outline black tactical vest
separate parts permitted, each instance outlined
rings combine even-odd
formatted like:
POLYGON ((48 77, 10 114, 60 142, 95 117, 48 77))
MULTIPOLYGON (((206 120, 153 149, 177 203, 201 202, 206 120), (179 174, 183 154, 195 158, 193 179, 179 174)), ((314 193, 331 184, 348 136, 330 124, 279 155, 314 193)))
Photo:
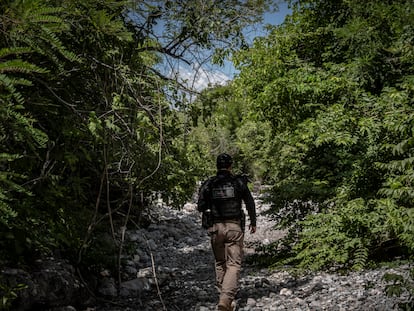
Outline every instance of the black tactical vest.
POLYGON ((225 176, 221 175, 218 175, 211 180, 210 186, 211 210, 214 221, 221 220, 227 220, 232 219, 237 220, 241 219, 242 215, 242 196, 241 181, 236 177, 232 175, 225 176))

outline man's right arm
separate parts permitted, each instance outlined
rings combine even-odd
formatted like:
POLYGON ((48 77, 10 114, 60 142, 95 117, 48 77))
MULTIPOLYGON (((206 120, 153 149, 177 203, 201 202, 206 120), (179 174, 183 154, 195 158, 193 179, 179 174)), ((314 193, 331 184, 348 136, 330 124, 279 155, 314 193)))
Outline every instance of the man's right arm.
POLYGON ((202 184, 200 188, 198 197, 197 208, 199 212, 203 212, 207 210, 209 207, 207 195, 208 184, 208 180, 202 184))

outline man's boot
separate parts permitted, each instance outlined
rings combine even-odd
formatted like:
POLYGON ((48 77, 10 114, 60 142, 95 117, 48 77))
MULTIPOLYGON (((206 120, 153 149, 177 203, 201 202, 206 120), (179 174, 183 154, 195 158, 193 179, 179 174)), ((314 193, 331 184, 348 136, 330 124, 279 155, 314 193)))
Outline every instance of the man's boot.
POLYGON ((219 304, 218 302, 217 310, 220 311, 231 311, 233 310, 231 305, 232 303, 232 301, 228 299, 220 299, 219 304))
POLYGON ((235 311, 237 306, 236 301, 232 301, 230 305, 226 305, 223 301, 223 303, 219 303, 218 307, 217 308, 218 311, 235 311))

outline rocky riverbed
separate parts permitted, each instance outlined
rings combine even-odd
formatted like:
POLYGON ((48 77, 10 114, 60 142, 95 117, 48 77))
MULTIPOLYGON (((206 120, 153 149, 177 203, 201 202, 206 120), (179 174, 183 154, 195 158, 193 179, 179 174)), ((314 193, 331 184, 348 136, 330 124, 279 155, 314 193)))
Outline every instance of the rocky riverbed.
MULTIPOLYGON (((18 306, 12 310, 87 311, 202 311, 215 310, 218 297, 214 284, 214 263, 208 236, 201 226, 200 217, 195 205, 188 203, 180 211, 169 208, 161 204, 151 210, 153 222, 148 228, 128 228, 125 233, 125 242, 123 248, 120 285, 119 290, 116 285, 119 279, 108 271, 101 271, 95 283, 98 299, 87 299, 87 292, 85 286, 79 279, 71 266, 53 259, 40 261, 37 271, 31 274, 15 269, 2 269, 2 277, 8 279, 11 284, 28 283, 27 288, 19 291, 18 306)), ((347 275, 323 272, 300 276, 296 276, 285 271, 264 269, 245 261, 242 271, 240 289, 237 297, 238 311, 272 311, 281 310, 312 311, 327 310, 331 311, 368 310, 389 311, 398 309, 398 303, 407 301, 410 297, 405 294, 399 297, 386 297, 383 276, 386 272, 407 275, 410 269, 409 265, 399 265, 394 268, 382 268, 351 273, 347 275)), ((274 222, 264 212, 270 207, 256 198, 258 217, 258 229, 255 234, 245 233, 245 255, 246 259, 255 254, 256 248, 280 239, 285 233, 274 229, 274 222)))
MULTIPOLYGON (((136 251, 132 251, 125 259, 124 274, 125 282, 121 284, 120 299, 116 298, 117 305, 108 303, 96 307, 95 310, 144 310, 189 310, 206 311, 215 309, 218 297, 214 284, 214 263, 207 234, 201 227, 199 214, 194 204, 186 204, 181 212, 162 207, 158 209, 157 214, 161 215, 157 224, 153 224, 147 229, 131 230, 127 232, 127 242, 136 246, 136 251)), ((382 278, 386 272, 407 274, 410 266, 404 265, 392 269, 384 268, 341 275, 323 272, 297 277, 284 271, 264 269, 245 263, 242 271, 241 286, 237 301, 239 311, 261 311, 294 310, 302 311, 333 310, 343 311, 354 310, 398 310, 398 303, 409 298, 404 295, 398 298, 390 298, 385 295, 385 284, 382 278)), ((258 231, 254 234, 246 233, 245 244, 246 257, 253 255, 256 246, 273 242, 283 236, 283 232, 273 229, 274 222, 263 212, 269 207, 257 200, 258 215, 258 231)), ((115 289, 103 281, 100 292, 115 299, 115 289)), ((114 283, 108 278, 109 284, 114 283)))

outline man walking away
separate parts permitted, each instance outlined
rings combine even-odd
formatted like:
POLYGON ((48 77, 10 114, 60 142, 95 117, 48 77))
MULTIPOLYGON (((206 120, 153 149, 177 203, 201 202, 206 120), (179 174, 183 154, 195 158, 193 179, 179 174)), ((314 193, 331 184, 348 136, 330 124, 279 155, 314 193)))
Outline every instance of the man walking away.
POLYGON ((235 297, 239 289, 239 282, 243 253, 243 246, 245 223, 245 216, 242 207, 242 200, 245 204, 248 212, 250 223, 249 229, 251 233, 256 233, 256 214, 255 203, 244 179, 240 177, 233 175, 231 171, 233 161, 230 155, 224 153, 217 156, 217 174, 206 181, 201 187, 199 193, 198 206, 198 210, 203 213, 203 226, 207 228, 210 238, 215 260, 216 284, 219 291, 219 301, 217 307, 219 311, 231 311, 235 309, 235 297))

